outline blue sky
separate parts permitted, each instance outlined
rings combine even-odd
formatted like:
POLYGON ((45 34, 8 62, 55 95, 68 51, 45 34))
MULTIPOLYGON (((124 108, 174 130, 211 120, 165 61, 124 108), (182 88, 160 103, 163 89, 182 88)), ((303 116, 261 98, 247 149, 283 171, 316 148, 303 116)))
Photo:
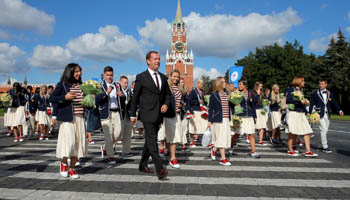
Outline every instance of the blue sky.
MULTIPOLYGON (((83 79, 89 79, 100 75, 105 65, 112 65, 116 71, 116 76, 128 75, 132 78, 146 68, 144 56, 147 51, 153 49, 159 50, 164 58, 166 49, 170 47, 170 26, 176 15, 177 0, 156 0, 140 1, 132 0, 126 1, 104 0, 97 1, 87 0, 64 0, 56 1, 34 0, 0 0, 0 82, 6 81, 9 76, 22 82, 25 75, 30 83, 57 83, 65 65, 70 62, 78 62, 83 68, 83 79)), ((181 4, 183 16, 188 28, 188 45, 194 54, 195 78, 199 77, 204 74, 214 78, 222 74, 240 58, 244 57, 250 50, 276 42, 283 44, 287 41, 298 40, 304 47, 306 53, 323 54, 331 37, 341 28, 348 39, 350 38, 350 2, 346 0, 325 0, 313 1, 297 0, 291 1, 269 0, 249 0, 245 1, 221 0, 182 0, 181 4)), ((161 71, 165 72, 165 63, 163 58, 161 71)))

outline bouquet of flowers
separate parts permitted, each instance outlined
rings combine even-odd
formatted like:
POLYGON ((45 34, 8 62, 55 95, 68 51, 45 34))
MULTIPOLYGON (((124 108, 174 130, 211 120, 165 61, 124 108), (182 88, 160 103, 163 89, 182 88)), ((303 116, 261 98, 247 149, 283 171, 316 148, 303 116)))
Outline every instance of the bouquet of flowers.
POLYGON ((228 96, 228 100, 234 104, 235 105, 237 105, 241 103, 243 98, 243 94, 239 91, 237 90, 235 91, 230 93, 229 98, 228 96))
POLYGON ((208 106, 210 102, 210 95, 205 95, 204 98, 204 102, 207 103, 208 106))
POLYGON ((295 106, 294 104, 287 104, 288 110, 294 110, 295 106))
POLYGON ((240 128, 242 123, 242 121, 241 117, 233 115, 231 120, 232 122, 231 129, 236 130, 240 128))
POLYGON ((279 98, 282 99, 283 99, 285 95, 283 94, 285 93, 279 93, 279 98))
POLYGON ((97 81, 91 80, 84 82, 80 87, 82 91, 83 91, 86 96, 84 98, 82 102, 82 106, 85 107, 91 107, 95 108, 96 107, 95 102, 95 98, 94 100, 95 95, 102 93, 102 89, 101 84, 100 85, 97 81))
POLYGON ((267 113, 268 109, 268 106, 272 103, 267 99, 263 99, 262 102, 263 110, 262 108, 261 114, 265 115, 267 113))
POLYGON ((295 91, 291 93, 292 96, 294 100, 298 101, 302 101, 304 98, 304 96, 301 91, 295 91))
POLYGON ((12 99, 11 95, 10 95, 7 93, 2 93, 0 96, 0 100, 1 104, 5 107, 7 107, 11 106, 12 102, 12 99))
POLYGON ((320 116, 317 112, 313 112, 310 116, 309 119, 312 124, 315 124, 320 122, 320 116))

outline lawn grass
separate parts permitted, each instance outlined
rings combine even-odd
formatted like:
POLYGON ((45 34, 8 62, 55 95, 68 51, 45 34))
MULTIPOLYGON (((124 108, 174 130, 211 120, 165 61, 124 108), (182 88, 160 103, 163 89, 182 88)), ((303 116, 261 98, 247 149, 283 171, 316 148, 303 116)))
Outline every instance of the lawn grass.
POLYGON ((331 119, 334 120, 339 120, 350 121, 350 115, 346 115, 342 116, 338 115, 331 115, 331 119))

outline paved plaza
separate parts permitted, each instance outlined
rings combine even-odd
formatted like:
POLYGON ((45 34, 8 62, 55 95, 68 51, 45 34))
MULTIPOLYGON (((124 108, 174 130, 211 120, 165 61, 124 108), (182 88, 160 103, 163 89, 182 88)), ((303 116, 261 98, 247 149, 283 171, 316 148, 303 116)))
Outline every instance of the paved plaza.
MULTIPOLYGON (((210 161, 208 148, 200 147, 195 148, 188 152, 177 152, 181 169, 169 169, 169 176, 167 181, 159 181, 155 175, 148 175, 138 172, 138 166, 143 144, 143 139, 132 139, 132 150, 137 156, 123 159, 117 153, 117 165, 109 166, 100 156, 100 146, 103 142, 103 134, 97 134, 93 136, 97 144, 89 145, 89 156, 81 161, 82 167, 77 169, 81 177, 77 181, 59 176, 59 161, 55 156, 57 136, 53 136, 47 141, 38 141, 37 137, 31 138, 22 143, 13 143, 11 138, 6 136, 6 130, 2 127, 0 135, 0 199, 106 199, 350 199, 350 122, 332 121, 329 134, 329 145, 335 153, 327 154, 320 152, 320 142, 319 131, 315 129, 315 136, 312 140, 313 149, 320 155, 316 158, 290 157, 286 155, 286 145, 275 146, 257 147, 257 152, 263 156, 259 159, 252 159, 248 154, 250 150, 248 145, 242 140, 234 151, 234 155, 228 156, 233 166, 220 166, 217 161, 210 161)), ((120 152, 120 145, 117 145, 116 152, 120 152)), ((283 134, 284 142, 287 136, 283 134)), ((153 164, 148 165, 154 169, 153 164)), ((304 148, 299 149, 304 152, 304 148)))

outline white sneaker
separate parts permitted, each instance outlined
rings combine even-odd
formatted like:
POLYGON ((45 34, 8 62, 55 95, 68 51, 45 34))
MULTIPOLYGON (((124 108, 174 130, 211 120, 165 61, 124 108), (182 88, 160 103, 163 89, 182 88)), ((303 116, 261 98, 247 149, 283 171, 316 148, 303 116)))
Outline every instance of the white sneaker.
POLYGON ((295 157, 299 156, 299 152, 293 151, 288 151, 288 156, 292 156, 295 157))
POLYGON ((78 179, 81 177, 76 173, 75 169, 70 169, 68 175, 69 173, 69 176, 73 179, 78 179))
POLYGON ((61 162, 60 167, 60 174, 61 176, 66 178, 67 176, 68 178, 68 165, 63 163, 64 162, 61 162))
POLYGON ((231 166, 231 163, 227 160, 229 159, 223 159, 225 160, 220 160, 219 164, 225 166, 231 166))
POLYGON ((19 142, 23 142, 25 140, 21 137, 20 136, 19 142))
POLYGON ((180 167, 180 166, 177 160, 176 159, 174 160, 169 161, 169 165, 173 168, 179 169, 180 167))
POLYGON ((75 167, 80 167, 81 165, 81 164, 78 160, 75 164, 75 167))
POLYGON ((216 150, 215 152, 212 148, 211 151, 211 158, 214 162, 216 159, 216 150))
POLYGON ((13 142, 16 143, 20 140, 17 139, 14 139, 13 142))
POLYGON ((251 155, 252 158, 260 158, 260 155, 258 153, 254 152, 252 152, 251 155))

